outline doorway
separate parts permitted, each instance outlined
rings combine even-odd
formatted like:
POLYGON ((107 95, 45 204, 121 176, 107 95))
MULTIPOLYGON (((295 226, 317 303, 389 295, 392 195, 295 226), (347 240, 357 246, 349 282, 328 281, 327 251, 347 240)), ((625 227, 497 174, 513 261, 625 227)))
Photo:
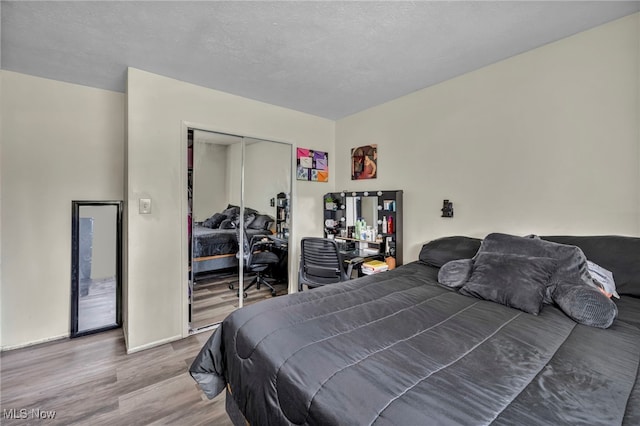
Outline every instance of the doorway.
POLYGON ((288 233, 290 216, 289 201, 292 185, 292 162, 293 150, 291 144, 192 128, 187 128, 187 161, 188 297, 188 311, 189 331, 194 332, 215 325, 236 309, 268 298, 289 293, 288 233), (246 239, 250 243, 254 238, 269 239, 269 250, 277 256, 277 260, 272 256, 273 264, 260 268, 246 264, 248 259, 238 243, 246 239), (256 279, 256 269, 260 269, 261 285, 248 286, 256 279), (286 234, 278 230, 288 229, 286 234))
POLYGON ((71 282, 71 326, 70 334, 72 338, 121 327, 121 301, 122 213, 123 205, 122 201, 72 201, 72 249, 71 282))

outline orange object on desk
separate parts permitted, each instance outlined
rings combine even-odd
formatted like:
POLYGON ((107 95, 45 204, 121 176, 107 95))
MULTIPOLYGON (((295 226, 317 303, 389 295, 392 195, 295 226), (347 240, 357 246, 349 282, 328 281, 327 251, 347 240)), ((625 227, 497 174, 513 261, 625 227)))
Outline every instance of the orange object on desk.
POLYGON ((385 258, 385 263, 389 266, 389 270, 391 270, 395 268, 396 266, 396 259, 393 257, 390 256, 385 258))

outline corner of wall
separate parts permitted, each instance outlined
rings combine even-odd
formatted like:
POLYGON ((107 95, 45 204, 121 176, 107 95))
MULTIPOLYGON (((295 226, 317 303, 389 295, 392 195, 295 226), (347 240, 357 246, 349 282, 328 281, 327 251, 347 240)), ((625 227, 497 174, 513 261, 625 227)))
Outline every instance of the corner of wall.
POLYGON ((128 166, 129 134, 129 122, 128 118, 129 104, 129 67, 127 70, 124 110, 124 130, 123 175, 123 203, 122 226, 122 265, 121 278, 122 282, 121 293, 122 303, 121 307, 122 325, 125 347, 129 349, 128 339, 129 335, 128 308, 128 292, 129 288, 128 283, 128 216, 128 207, 129 203, 128 190, 128 182, 129 170, 128 166))
MULTIPOLYGON (((3 346, 3 338, 2 325, 7 323, 2 316, 3 310, 2 304, 4 299, 2 295, 3 291, 3 281, 2 274, 3 268, 2 245, 2 196, 3 192, 1 189, 2 187, 3 177, 0 172, 0 351, 3 346)), ((5 139, 3 132, 4 102, 1 101, 4 100, 2 91, 3 89, 4 71, 0 68, 0 141, 4 141, 5 139)), ((0 143, 0 171, 5 169, 1 166, 1 161, 3 157, 2 152, 2 143, 0 143)))
POLYGON ((368 190, 372 184, 380 189, 405 189, 404 238, 406 258, 417 258, 422 243, 437 237, 456 234, 483 237, 489 232, 602 234, 640 235, 640 16, 639 12, 568 37, 341 119, 337 122, 335 139, 338 174, 336 189, 368 190), (349 148, 368 143, 378 143, 378 180, 359 182, 349 180, 349 148), (440 218, 439 211, 443 199, 451 199, 457 206, 454 220, 440 218), (621 214, 613 222, 607 205, 619 205, 621 214))
MULTIPOLYGON (((640 11, 636 15, 636 25, 635 29, 636 33, 637 51, 637 58, 636 65, 637 63, 636 74, 638 76, 637 85, 637 91, 636 106, 637 114, 638 118, 636 122, 637 126, 636 130, 637 132, 638 158, 638 175, 637 182, 640 182, 640 11)), ((638 204, 637 233, 638 236, 640 236, 640 197, 639 195, 638 204)), ((638 193, 640 193, 640 188, 638 188, 638 193)))

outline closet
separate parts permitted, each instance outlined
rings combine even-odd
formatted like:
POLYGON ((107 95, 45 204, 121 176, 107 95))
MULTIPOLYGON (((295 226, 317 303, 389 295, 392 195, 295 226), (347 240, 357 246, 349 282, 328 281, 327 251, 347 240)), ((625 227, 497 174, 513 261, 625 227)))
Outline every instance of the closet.
POLYGON ((188 263, 189 324, 191 330, 198 330, 220 322, 232 311, 247 304, 288 292, 288 261, 287 251, 292 169, 292 145, 285 143, 190 128, 187 137, 188 246, 189 250, 188 263), (245 236, 249 242, 253 237, 273 243, 273 250, 281 259, 276 267, 270 267, 266 273, 276 291, 271 292, 263 285, 259 290, 254 286, 241 297, 250 279, 238 241, 242 241, 245 236), (282 232, 286 225, 287 232, 282 232))

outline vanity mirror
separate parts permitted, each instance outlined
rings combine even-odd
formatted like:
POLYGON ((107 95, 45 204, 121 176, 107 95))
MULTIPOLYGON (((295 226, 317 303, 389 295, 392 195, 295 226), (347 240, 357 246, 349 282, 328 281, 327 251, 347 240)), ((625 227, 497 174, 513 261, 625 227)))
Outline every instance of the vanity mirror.
POLYGON ((337 239, 361 250, 367 254, 377 253, 386 257, 394 257, 397 265, 402 264, 402 216, 401 212, 402 200, 402 191, 344 191, 337 193, 329 193, 324 195, 324 237, 337 239))
POLYGON ((363 196, 349 196, 345 197, 346 211, 346 226, 355 226, 356 220, 364 220, 367 225, 375 226, 378 218, 378 198, 374 195, 363 196))

